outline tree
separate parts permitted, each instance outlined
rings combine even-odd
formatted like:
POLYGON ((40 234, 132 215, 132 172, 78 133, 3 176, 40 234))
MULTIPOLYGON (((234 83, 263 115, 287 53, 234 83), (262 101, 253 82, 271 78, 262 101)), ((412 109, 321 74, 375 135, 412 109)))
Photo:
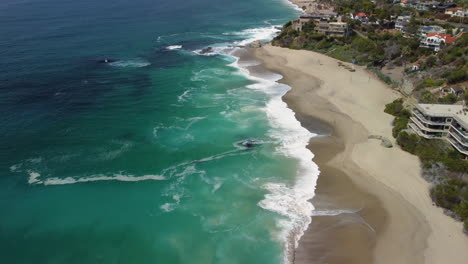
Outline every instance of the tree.
POLYGON ((385 55, 389 60, 394 59, 401 55, 402 49, 400 45, 396 43, 394 43, 388 42, 387 45, 384 50, 385 51, 385 55))
POLYGON ((450 83, 451 84, 465 81, 467 79, 467 75, 468 75, 463 69, 457 69, 457 70, 452 72, 448 74, 447 79, 448 83, 450 83))
POLYGON ((430 68, 431 67, 432 67, 436 64, 437 60, 438 59, 434 56, 430 56, 426 61, 426 66, 430 68))
POLYGON ((316 26, 313 20, 311 18, 311 20, 304 24, 302 28, 302 32, 309 33, 313 33, 316 26))
POLYGON ((419 28, 419 22, 413 17, 412 17, 409 24, 407 25, 406 29, 407 33, 411 35, 415 35, 418 32, 419 28))

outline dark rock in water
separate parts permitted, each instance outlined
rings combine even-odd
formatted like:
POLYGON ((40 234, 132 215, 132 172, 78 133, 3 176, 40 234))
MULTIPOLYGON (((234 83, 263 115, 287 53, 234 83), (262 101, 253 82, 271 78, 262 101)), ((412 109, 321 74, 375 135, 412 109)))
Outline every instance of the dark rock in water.
POLYGON ((243 142, 242 143, 243 146, 247 148, 252 148, 260 144, 261 143, 256 140, 248 139, 250 140, 247 140, 243 142))
POLYGON ((203 49, 200 51, 200 54, 206 54, 214 52, 214 49, 212 47, 208 47, 203 49))
POLYGON ((249 141, 244 144, 244 145, 249 148, 253 147, 254 145, 254 143, 249 141))
POLYGON ((106 59, 101 59, 97 60, 97 63, 107 64, 108 63, 116 62, 119 60, 115 59, 105 58, 106 59))

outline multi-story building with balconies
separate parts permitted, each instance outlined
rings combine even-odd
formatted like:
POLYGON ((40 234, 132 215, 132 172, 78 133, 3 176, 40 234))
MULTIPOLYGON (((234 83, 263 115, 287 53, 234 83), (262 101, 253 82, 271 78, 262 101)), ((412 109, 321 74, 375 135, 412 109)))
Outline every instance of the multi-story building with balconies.
POLYGON ((441 139, 445 139, 458 151, 468 157, 468 110, 462 105, 421 104, 417 104, 413 110, 410 118, 409 127, 413 130, 420 136, 427 139, 433 139, 437 138, 441 139))

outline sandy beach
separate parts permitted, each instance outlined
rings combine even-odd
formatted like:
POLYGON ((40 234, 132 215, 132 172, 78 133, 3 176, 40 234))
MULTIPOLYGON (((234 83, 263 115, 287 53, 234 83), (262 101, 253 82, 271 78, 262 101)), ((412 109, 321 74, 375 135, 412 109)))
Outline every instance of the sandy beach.
POLYGON ((283 75, 282 81, 293 88, 284 98, 304 127, 323 136, 312 139, 309 147, 316 156, 314 160, 319 166, 321 171, 313 203, 316 209, 315 216, 294 255, 294 263, 448 263, 461 264, 468 263, 468 237, 462 233, 462 224, 443 214, 443 210, 433 205, 429 195, 429 185, 420 175, 420 164, 418 158, 403 151, 396 145, 391 134, 393 116, 383 113, 384 105, 398 98, 399 94, 371 75, 364 68, 356 66, 353 72, 339 65, 338 61, 324 55, 308 51, 284 49, 268 45, 258 49, 252 49, 252 56, 264 63, 260 66, 283 75), (393 141, 394 148, 384 148, 377 139, 368 139, 369 134, 383 136, 393 141))

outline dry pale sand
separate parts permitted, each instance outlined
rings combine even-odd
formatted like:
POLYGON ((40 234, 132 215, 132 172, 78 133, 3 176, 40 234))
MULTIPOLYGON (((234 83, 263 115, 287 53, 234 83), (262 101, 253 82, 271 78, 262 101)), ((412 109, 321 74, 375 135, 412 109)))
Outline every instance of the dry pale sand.
POLYGON ((315 126, 324 127, 329 126, 332 132, 328 137, 313 140, 309 146, 316 155, 315 161, 322 170, 313 202, 317 210, 338 209, 348 209, 352 212, 331 216, 315 216, 309 229, 301 240, 295 255, 295 263, 441 263, 468 264, 468 237, 462 233, 462 224, 443 214, 443 210, 434 206, 429 196, 429 184, 422 179, 418 158, 403 151, 397 147, 385 148, 376 140, 366 138, 370 135, 382 135, 394 141, 391 134, 392 117, 383 112, 384 106, 400 95, 356 65, 354 73, 340 66, 336 60, 314 52, 279 48, 268 45, 252 51, 256 58, 264 62, 266 68, 281 73, 284 77, 283 81, 293 88, 284 98, 303 125, 313 130, 315 126))

